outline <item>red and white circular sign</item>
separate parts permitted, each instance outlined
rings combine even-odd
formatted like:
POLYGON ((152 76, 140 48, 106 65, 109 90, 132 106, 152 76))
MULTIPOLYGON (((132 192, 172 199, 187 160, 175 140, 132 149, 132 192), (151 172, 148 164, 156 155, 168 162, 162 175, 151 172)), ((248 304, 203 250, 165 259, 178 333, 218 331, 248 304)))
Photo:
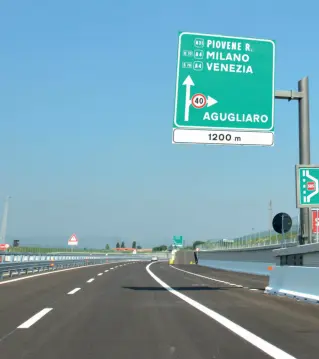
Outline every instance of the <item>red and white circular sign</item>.
POLYGON ((193 96, 191 100, 192 106, 198 109, 203 108, 205 106, 206 106, 207 101, 205 96, 202 94, 199 93, 194 95, 193 96))

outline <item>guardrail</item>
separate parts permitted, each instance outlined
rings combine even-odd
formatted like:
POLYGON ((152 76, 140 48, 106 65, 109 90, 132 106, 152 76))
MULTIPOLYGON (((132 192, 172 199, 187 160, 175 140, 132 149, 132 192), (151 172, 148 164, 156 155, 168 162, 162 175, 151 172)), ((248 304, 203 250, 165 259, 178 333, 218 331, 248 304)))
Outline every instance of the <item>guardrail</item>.
POLYGON ((112 259, 107 256, 79 255, 62 255, 42 254, 38 255, 34 254, 12 253, 2 253, 0 256, 0 281, 6 275, 11 277, 15 274, 19 276, 23 273, 26 274, 37 272, 55 270, 65 268, 77 267, 98 264, 108 263, 121 260, 120 258, 116 258, 112 259))
POLYGON ((207 251, 214 251, 242 249, 258 248, 271 247, 277 248, 284 247, 297 246, 299 243, 297 239, 298 238, 294 238, 284 241, 278 239, 274 241, 265 240, 261 242, 245 241, 238 241, 233 243, 229 242, 223 243, 221 241, 217 242, 212 242, 199 245, 200 250, 207 251))

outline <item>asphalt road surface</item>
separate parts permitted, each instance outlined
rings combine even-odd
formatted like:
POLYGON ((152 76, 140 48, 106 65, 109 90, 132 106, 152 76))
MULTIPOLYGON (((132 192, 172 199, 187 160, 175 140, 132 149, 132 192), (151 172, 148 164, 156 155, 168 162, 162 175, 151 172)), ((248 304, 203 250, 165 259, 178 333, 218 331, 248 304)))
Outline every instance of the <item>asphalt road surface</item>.
POLYGON ((146 359, 228 359, 243 358, 264 359, 268 358, 285 359, 317 359, 319 355, 319 306, 266 295, 263 290, 267 283, 267 278, 226 272, 198 266, 170 266, 165 262, 154 263, 137 262, 133 263, 116 263, 52 273, 46 275, 0 284, 0 359, 98 359, 102 358, 123 359, 131 358, 146 359))

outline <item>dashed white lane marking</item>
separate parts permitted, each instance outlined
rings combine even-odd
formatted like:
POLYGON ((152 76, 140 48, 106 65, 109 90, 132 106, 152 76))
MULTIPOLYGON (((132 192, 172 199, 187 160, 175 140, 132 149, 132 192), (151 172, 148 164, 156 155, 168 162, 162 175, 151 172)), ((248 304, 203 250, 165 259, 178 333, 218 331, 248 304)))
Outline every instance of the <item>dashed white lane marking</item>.
POLYGON ((248 289, 251 291, 259 291, 259 289, 251 288, 248 289))
POLYGON ((102 276, 103 274, 104 273, 99 273, 98 276, 102 276))
POLYGON ((74 289, 68 293, 66 294, 71 295, 72 295, 79 291, 80 290, 82 289, 80 288, 76 288, 74 289))
POLYGON ((38 321, 44 316, 52 310, 54 308, 44 308, 43 310, 36 314, 28 320, 19 326, 18 325, 18 329, 27 329, 29 328, 38 321))
POLYGON ((13 279, 7 280, 0 282, 0 285, 6 285, 6 284, 18 281, 30 279, 35 278, 41 276, 53 274, 60 273, 68 271, 76 270, 98 266, 106 265, 108 263, 101 263, 103 264, 98 264, 86 266, 77 267, 73 268, 61 269, 54 271, 47 272, 30 275, 29 275, 25 277, 21 277, 13 279))
POLYGON ((110 270, 106 270, 104 272, 106 273, 110 270))
POLYGON ((110 270, 113 270, 115 268, 111 267, 110 270))
POLYGON ((146 266, 146 270, 152 278, 164 288, 172 294, 178 297, 183 300, 187 303, 203 313, 237 335, 265 353, 271 357, 275 359, 296 359, 296 358, 287 353, 254 334, 228 319, 198 302, 181 293, 176 290, 172 289, 169 285, 164 282, 152 272, 149 268, 153 263, 151 263, 146 266))
POLYGON ((88 280, 87 283, 90 283, 94 281, 94 278, 92 278, 88 280))
POLYGON ((195 273, 194 273, 184 270, 181 269, 171 265, 171 267, 177 270, 193 275, 210 280, 221 283, 236 287, 243 288, 243 286, 241 285, 239 285, 225 281, 220 280, 213 278, 205 276, 195 273))

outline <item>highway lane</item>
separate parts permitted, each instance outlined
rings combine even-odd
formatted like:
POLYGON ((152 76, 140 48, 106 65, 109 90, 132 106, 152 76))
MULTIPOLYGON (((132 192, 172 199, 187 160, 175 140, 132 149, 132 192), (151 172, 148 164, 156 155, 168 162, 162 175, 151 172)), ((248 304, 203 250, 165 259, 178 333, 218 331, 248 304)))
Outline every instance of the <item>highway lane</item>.
MULTIPOLYGON (((0 352, 5 354, 3 358, 8 359, 42 359, 45 354, 46 359, 60 358, 95 359, 108 357, 116 359, 125 358, 158 359, 177 358, 208 359, 215 358, 222 359, 237 358, 240 351, 244 356, 259 359, 269 358, 265 354, 228 331, 217 323, 174 296, 159 285, 146 271, 143 262, 117 268, 99 277, 89 286, 71 296, 56 301, 51 311, 27 329, 17 329, 0 343, 0 352)), ((37 310, 51 309, 50 303, 46 308, 43 303, 37 310)), ((166 263, 155 265, 166 266, 168 271, 172 271, 166 263)))
POLYGON ((262 290, 267 282, 266 278, 251 275, 215 270, 211 268, 189 265, 171 266, 169 270, 166 266, 162 265, 152 267, 154 274, 171 286, 186 286, 191 284, 194 288, 211 287, 212 291, 190 290, 183 293, 229 319, 274 345, 297 358, 306 359, 319 358, 319 344, 318 340, 319 326, 319 306, 282 297, 270 296, 266 294, 262 290), (194 273, 200 276, 187 273, 194 273))
MULTIPOLYGON (((229 282, 242 279, 238 274, 220 273, 219 282, 193 275, 171 267, 166 263, 155 263, 147 269, 145 263, 135 263, 102 272, 97 266, 91 274, 96 279, 90 283, 86 282, 88 276, 78 277, 71 282, 71 289, 82 288, 70 295, 66 294, 67 286, 63 287, 64 295, 58 285, 51 291, 51 298, 38 294, 43 299, 38 302, 32 314, 19 312, 6 319, 24 326, 11 331, 0 343, 1 358, 7 359, 50 358, 103 358, 107 357, 118 359, 131 357, 145 359, 150 357, 155 358, 227 359, 243 357, 262 359, 273 357, 278 359, 295 358, 303 359, 318 358, 319 344, 316 338, 318 333, 319 325, 318 307, 310 304, 298 303, 288 299, 266 296, 260 291, 254 291, 224 283, 227 275, 229 282), (180 294, 186 295, 190 300, 178 296, 166 290, 158 280, 162 280, 180 294), (245 328, 252 332, 244 339, 233 332, 238 330, 241 335, 245 328), (205 306, 206 310, 201 312, 191 299, 205 306), (209 310, 213 310, 224 317, 210 316, 209 310), (231 320, 234 325, 230 328, 226 318, 231 320), (272 356, 266 354, 257 346, 267 350, 272 356), (264 339, 269 343, 267 348, 260 338, 264 339)), ((194 266, 179 266, 178 268, 189 272, 201 271, 200 275, 212 276, 213 270, 194 266)), ((21 294, 19 303, 23 306, 24 298, 21 294)), ((250 279, 245 275, 247 283, 250 279)))
POLYGON ((66 296, 68 293, 76 288, 82 288, 92 279, 91 283, 94 281, 97 274, 105 270, 124 263, 126 263, 121 261, 102 265, 84 267, 67 270, 58 270, 54 272, 44 272, 44 275, 27 276, 18 278, 22 280, 15 281, 16 277, 11 280, 0 282, 0 338, 13 330, 25 316, 30 316, 37 311, 40 306, 47 305, 54 306, 55 302, 66 296))

